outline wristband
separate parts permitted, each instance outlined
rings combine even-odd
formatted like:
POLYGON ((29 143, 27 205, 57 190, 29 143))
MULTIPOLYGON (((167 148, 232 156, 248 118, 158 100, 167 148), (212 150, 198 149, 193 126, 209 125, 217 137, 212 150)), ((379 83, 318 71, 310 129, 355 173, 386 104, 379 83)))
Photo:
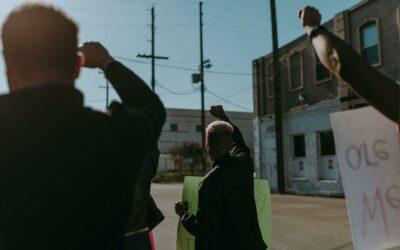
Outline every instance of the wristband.
POLYGON ((320 30, 328 31, 327 30, 324 26, 319 25, 315 25, 315 27, 314 25, 311 31, 308 35, 308 37, 310 40, 310 41, 317 35, 320 30))

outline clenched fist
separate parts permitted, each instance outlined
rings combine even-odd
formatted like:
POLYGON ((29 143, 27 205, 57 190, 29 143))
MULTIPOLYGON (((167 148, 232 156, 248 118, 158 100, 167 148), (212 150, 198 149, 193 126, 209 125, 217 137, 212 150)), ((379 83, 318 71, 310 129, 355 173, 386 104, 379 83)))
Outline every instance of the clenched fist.
POLYGON ((321 15, 319 12, 319 10, 313 7, 308 6, 298 12, 299 17, 301 21, 301 23, 303 27, 310 26, 320 25, 322 16, 321 15))
POLYGON ((83 67, 92 68, 99 68, 105 71, 105 70, 109 64, 113 62, 114 60, 110 55, 106 48, 101 44, 98 42, 87 42, 83 44, 83 46, 79 48, 79 51, 83 57, 82 60, 82 65, 83 67))
POLYGON ((224 120, 225 120, 227 116, 226 115, 222 105, 213 105, 215 106, 211 106, 210 111, 211 115, 219 119, 224 120))

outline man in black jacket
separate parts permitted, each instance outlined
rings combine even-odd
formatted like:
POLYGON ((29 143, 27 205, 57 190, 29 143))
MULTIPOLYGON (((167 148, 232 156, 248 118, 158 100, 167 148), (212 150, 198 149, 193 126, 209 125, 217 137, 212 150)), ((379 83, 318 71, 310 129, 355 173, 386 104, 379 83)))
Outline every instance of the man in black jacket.
POLYGON ((254 182, 253 178, 254 168, 249 148, 245 144, 242 134, 236 126, 232 125, 221 106, 213 106, 211 109, 211 115, 223 121, 217 121, 210 124, 207 128, 207 149, 213 162, 214 160, 213 168, 203 179, 199 186, 199 204, 196 216, 185 211, 183 202, 178 202, 175 208, 176 212, 180 217, 180 221, 187 231, 196 237, 195 248, 199 250, 265 250, 267 247, 262 238, 258 222, 256 206, 254 196, 254 182))
POLYGON ((81 250, 94 249, 119 249, 122 242, 126 222, 130 213, 135 176, 139 173, 144 158, 157 141, 166 116, 164 107, 159 99, 138 76, 112 58, 104 47, 98 43, 85 43, 79 50, 85 56, 84 64, 87 68, 101 68, 121 98, 122 103, 113 102, 107 114, 83 107, 83 94, 74 88, 74 83, 79 74, 81 59, 78 55, 77 38, 78 29, 73 21, 60 11, 50 6, 39 4, 29 4, 18 8, 9 15, 2 29, 2 39, 10 93, 0 97, 0 249, 50 249, 81 250))
POLYGON ((151 250, 150 231, 153 229, 165 219, 162 213, 155 203, 150 193, 152 180, 153 180, 157 173, 159 161, 160 152, 157 147, 154 147, 147 156, 143 164, 139 174, 136 180, 133 198, 132 211, 126 226, 125 241, 125 250, 151 250))

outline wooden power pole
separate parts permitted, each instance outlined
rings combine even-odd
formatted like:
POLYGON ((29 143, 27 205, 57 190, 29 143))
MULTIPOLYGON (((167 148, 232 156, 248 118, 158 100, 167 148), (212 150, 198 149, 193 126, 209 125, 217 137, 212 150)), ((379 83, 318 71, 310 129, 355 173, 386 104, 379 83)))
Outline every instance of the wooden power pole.
POLYGON ((199 5, 199 12, 200 36, 200 75, 201 103, 201 126, 202 148, 202 167, 204 172, 206 169, 206 148, 205 143, 206 145, 205 138, 205 102, 204 98, 205 93, 204 72, 204 65, 203 44, 203 11, 202 6, 203 8, 203 4, 200 0, 199 5))
POLYGON ((283 140, 282 117, 282 103, 281 80, 279 54, 278 35, 277 26, 276 5, 275 0, 270 0, 271 17, 272 29, 273 53, 274 84, 275 118, 276 149, 277 166, 278 186, 278 192, 282 194, 286 193, 285 176, 285 172, 283 155, 283 140))
POLYGON ((151 82, 152 90, 155 91, 156 78, 155 77, 155 60, 157 59, 166 60, 170 59, 168 57, 158 56, 155 55, 155 11, 153 6, 151 9, 151 21, 152 19, 151 28, 151 35, 152 33, 151 40, 151 55, 142 54, 138 54, 137 57, 151 59, 152 70, 151 77, 151 82))

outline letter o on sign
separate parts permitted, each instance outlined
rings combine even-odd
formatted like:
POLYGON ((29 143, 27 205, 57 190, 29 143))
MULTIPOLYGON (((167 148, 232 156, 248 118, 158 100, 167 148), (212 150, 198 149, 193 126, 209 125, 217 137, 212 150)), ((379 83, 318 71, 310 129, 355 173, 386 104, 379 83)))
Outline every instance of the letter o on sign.
POLYGON ((346 159, 349 166, 351 168, 355 170, 357 170, 360 168, 361 162, 361 154, 360 150, 356 147, 354 146, 350 146, 346 151, 346 159))

